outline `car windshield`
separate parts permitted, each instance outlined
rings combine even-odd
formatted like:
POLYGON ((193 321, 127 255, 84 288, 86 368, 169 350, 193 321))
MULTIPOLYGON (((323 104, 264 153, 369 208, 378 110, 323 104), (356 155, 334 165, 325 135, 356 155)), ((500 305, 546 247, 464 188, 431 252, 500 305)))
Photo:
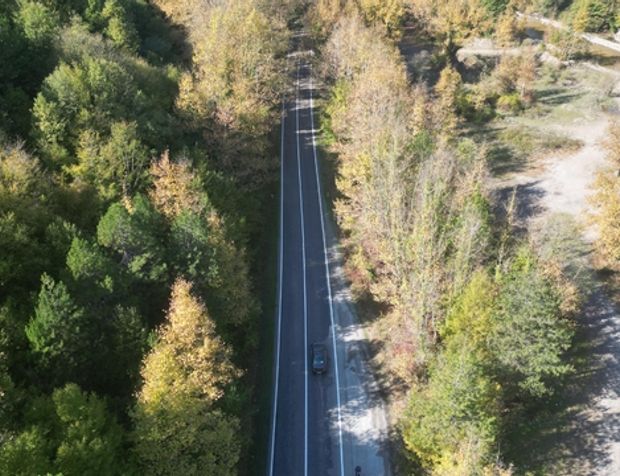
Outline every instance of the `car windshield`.
POLYGON ((314 347, 314 362, 316 365, 320 365, 324 364, 325 358, 325 352, 323 347, 321 346, 318 346, 314 347))

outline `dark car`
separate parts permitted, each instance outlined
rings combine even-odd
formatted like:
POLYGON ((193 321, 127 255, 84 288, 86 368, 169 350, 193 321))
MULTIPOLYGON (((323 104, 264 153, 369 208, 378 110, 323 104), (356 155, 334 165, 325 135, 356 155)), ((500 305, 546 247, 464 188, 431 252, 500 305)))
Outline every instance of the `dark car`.
POLYGON ((327 368, 327 349, 325 345, 318 343, 313 343, 311 346, 311 354, 312 372, 315 374, 322 374, 326 372, 327 368))

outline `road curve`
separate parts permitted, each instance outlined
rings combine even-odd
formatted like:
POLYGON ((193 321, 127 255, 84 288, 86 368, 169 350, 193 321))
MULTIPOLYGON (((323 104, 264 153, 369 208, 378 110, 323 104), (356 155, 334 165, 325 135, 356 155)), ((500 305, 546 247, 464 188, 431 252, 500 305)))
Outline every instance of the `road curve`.
POLYGON ((342 278, 333 225, 329 221, 323 202, 316 145, 313 91, 310 67, 304 60, 304 54, 298 54, 295 69, 295 99, 283 105, 281 133, 281 187, 279 281, 277 315, 274 391, 271 434, 267 472, 268 476, 343 476, 355 474, 355 466, 362 466, 362 476, 380 476, 389 474, 386 452, 384 445, 387 436, 385 410, 366 362, 366 340, 347 297, 346 284, 342 278), (309 346, 315 342, 321 342, 329 349, 328 370, 325 375, 313 375, 309 367, 309 346))

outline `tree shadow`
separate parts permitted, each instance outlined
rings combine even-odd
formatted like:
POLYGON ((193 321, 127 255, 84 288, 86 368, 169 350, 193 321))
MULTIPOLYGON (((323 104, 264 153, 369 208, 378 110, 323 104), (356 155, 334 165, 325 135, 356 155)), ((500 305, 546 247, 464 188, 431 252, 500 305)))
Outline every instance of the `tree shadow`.
POLYGON ((152 3, 131 2, 131 11, 139 36, 141 40, 139 50, 141 56, 147 59, 150 63, 161 66, 165 64, 189 65, 192 55, 192 48, 189 42, 189 33, 185 25, 172 23, 162 10, 152 3))
POLYGON ((491 124, 483 127, 478 127, 467 129, 462 136, 470 138, 475 141, 486 145, 487 155, 486 153, 487 161, 491 174, 496 177, 501 177, 513 173, 517 173, 525 171, 528 165, 529 154, 518 151, 515 146, 501 139, 502 132, 506 131, 506 128, 491 124))
POLYGON ((542 90, 536 92, 535 96, 537 102, 547 106, 558 106, 572 102, 584 96, 585 92, 580 92, 568 91, 562 88, 551 88, 542 90))
POLYGON ((503 212, 499 208, 503 208, 505 204, 509 203, 513 194, 515 194, 515 205, 514 216, 519 224, 523 224, 531 218, 539 214, 544 210, 541 201, 546 192, 539 186, 541 180, 532 180, 530 182, 513 186, 504 187, 495 191, 495 198, 494 203, 498 204, 496 212, 501 215, 503 212))
POLYGON ((504 176, 513 173, 521 172, 525 170, 528 162, 526 157, 522 154, 519 154, 510 146, 498 141, 492 144, 489 149, 487 156, 491 173, 495 176, 504 176))

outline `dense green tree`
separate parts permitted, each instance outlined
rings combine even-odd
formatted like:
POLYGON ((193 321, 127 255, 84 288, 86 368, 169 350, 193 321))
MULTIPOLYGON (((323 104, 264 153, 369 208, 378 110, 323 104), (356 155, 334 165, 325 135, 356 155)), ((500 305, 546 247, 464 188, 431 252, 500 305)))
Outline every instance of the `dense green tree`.
POLYGON ((3 315, 5 312, 5 308, 0 308, 0 336, 0 441, 3 441, 10 431, 15 423, 15 409, 17 402, 16 388, 8 369, 8 364, 6 351, 10 350, 7 345, 8 336, 5 328, 3 325, 5 320, 3 315))
POLYGON ((144 196, 138 196, 130 204, 124 205, 120 203, 112 204, 99 223, 97 229, 98 243, 116 252, 122 265, 126 266, 130 273, 143 280, 159 282, 166 279, 167 266, 164 260, 165 254, 163 244, 163 231, 161 217, 144 196))
POLYGON ((41 278, 41 289, 38 297, 34 315, 26 327, 26 334, 33 352, 37 359, 52 381, 61 381, 67 378, 74 378, 84 370, 89 359, 88 355, 92 347, 92 336, 89 331, 93 329, 86 311, 75 303, 63 281, 56 281, 45 273, 41 278))
POLYGON ((170 244, 172 252, 174 270, 178 275, 183 276, 195 283, 195 287, 205 298, 227 340, 236 336, 238 341, 253 345, 252 319, 255 314, 256 306, 252 293, 245 252, 236 248, 234 244, 227 239, 224 222, 212 211, 207 217, 190 213, 181 213, 172 224, 170 244))
POLYGON ((494 324, 493 315, 497 290, 497 286, 485 270, 478 270, 473 275, 461 293, 449 309, 441 334, 444 339, 449 339, 453 336, 466 336, 467 340, 483 361, 488 355, 488 337, 492 330, 494 324))
POLYGON ((69 384, 64 387, 54 391, 52 398, 61 430, 61 437, 56 451, 55 464, 57 472, 68 475, 85 475, 100 476, 122 474, 123 463, 121 458, 121 453, 123 437, 121 428, 110 415, 104 402, 93 394, 82 392, 78 386, 73 384, 69 384))
POLYGON ((80 134, 87 130, 95 130, 107 135, 111 132, 111 121, 134 117, 144 108, 144 102, 130 74, 118 63, 99 58, 89 58, 79 65, 60 64, 52 74, 44 82, 41 93, 36 98, 33 110, 37 126, 36 134, 39 146, 49 159, 60 164, 70 163, 73 154, 77 147, 80 134))
POLYGON ((505 373, 502 378, 515 384, 527 394, 540 396, 553 390, 552 381, 570 372, 572 367, 565 362, 564 355, 570 346, 573 334, 573 325, 562 314, 560 308, 560 297, 553 285, 542 273, 530 251, 524 248, 518 254, 512 262, 510 270, 501 277, 494 328, 489 337, 491 347, 494 357, 500 365, 500 372, 505 373))
POLYGON ((139 378, 140 367, 142 358, 148 346, 148 331, 143 317, 135 307, 129 307, 118 304, 113 308, 109 333, 103 359, 101 359, 110 363, 109 370, 111 384, 109 388, 119 395, 125 396, 135 389, 139 378))
POLYGON ((105 19, 107 23, 105 33, 110 39, 115 46, 131 51, 136 51, 138 46, 138 40, 137 33, 126 8, 122 0, 106 0, 102 11, 102 15, 105 19))
POLYGON ((141 300, 132 296, 130 279, 122 273, 121 267, 109 257, 105 249, 84 239, 78 237, 74 239, 67 255, 67 266, 72 279, 70 285, 74 296, 88 314, 91 326, 90 333, 97 337, 95 342, 91 337, 94 355, 90 359, 96 368, 97 364, 105 362, 105 371, 100 370, 93 375, 82 375, 81 382, 85 382, 102 392, 117 396, 127 394, 137 380, 140 360, 145 349, 147 337, 146 327, 140 312, 132 303, 139 305, 141 300))
POLYGON ((154 186, 150 195, 152 202, 169 221, 169 263, 177 276, 182 276, 194 283, 195 290, 206 300, 220 331, 227 341, 245 342, 250 349, 254 344, 254 332, 250 331, 257 306, 252 294, 247 257, 244 248, 231 237, 232 233, 224 220, 213 207, 200 176, 193 170, 188 160, 171 161, 167 152, 151 166, 151 173, 154 186))
POLYGON ((48 474, 52 467, 50 456, 52 449, 48 438, 43 429, 37 427, 33 427, 18 434, 9 436, 5 438, 0 449, 0 474, 20 476, 26 476, 42 474, 48 474))
POLYGON ((608 31, 610 30, 614 32, 618 26, 617 21, 618 10, 619 6, 617 0, 579 0, 573 3, 574 16, 573 17, 573 26, 578 31, 597 32, 608 31))
POLYGON ((50 7, 43 2, 32 0, 18 0, 19 8, 15 15, 17 25, 23 30, 25 37, 36 45, 41 45, 52 41, 59 29, 60 25, 60 19, 56 10, 50 7))
MULTIPOLYGON (((268 140, 284 80, 279 70, 287 48, 285 24, 294 1, 188 2, 192 18, 204 15, 206 28, 188 24, 178 29, 146 0, 8 0, 0 3, 0 184, 0 337, 0 382, 0 474, 133 474, 122 433, 100 397, 82 392, 81 388, 111 398, 118 417, 128 423, 126 412, 140 383, 140 363, 148 347, 149 330, 161 323, 163 302, 173 275, 195 280, 195 290, 177 293, 177 303, 143 367, 143 387, 135 406, 136 450, 144 472, 158 474, 235 474, 242 450, 239 419, 251 410, 232 388, 240 375, 231 360, 245 363, 256 338, 256 305, 251 286, 246 211, 257 210, 266 194, 260 187, 246 199, 237 184, 261 185, 273 179, 268 140), (151 157, 169 148, 191 159, 166 167, 149 167, 151 157), (4 146, 6 139, 20 134, 27 144, 4 146), (192 66, 179 87, 179 68, 192 66), (191 66, 187 33, 196 62, 191 66), (162 386, 163 396, 153 389, 162 386)), ((262 234, 262 220, 257 213, 250 218, 262 234)))
MULTIPOLYGON (((30 301, 26 299, 19 299, 19 294, 13 293, 4 298, 0 308, 0 370, 7 373, 2 375, 8 379, 1 385, 7 385, 2 389, 6 392, 0 400, 10 408, 1 408, 0 413, 9 410, 15 402, 11 388, 15 378, 19 382, 23 381, 25 376, 31 376, 32 370, 32 360, 28 342, 24 329, 30 317, 32 310, 30 301)), ((5 413, 4 425, 8 425, 12 422, 5 413)))
POLYGON ((462 460, 458 463, 470 466, 470 471, 451 474, 483 474, 483 467, 492 462, 495 441, 498 435, 499 399, 498 388, 485 371, 484 366, 466 340, 460 336, 451 340, 450 344, 446 350, 438 356, 437 362, 430 367, 429 382, 420 388, 414 388, 411 394, 403 431, 403 437, 408 449, 413 452, 424 466, 430 469, 436 466, 452 466, 456 460, 462 460))
POLYGON ((33 235, 33 230, 23 223, 19 222, 13 212, 9 212, 0 215, 0 246, 3 251, 3 256, 0 262, 0 289, 7 293, 15 292, 24 288, 29 289, 38 279, 32 275, 41 270, 45 267, 46 261, 43 251, 33 235))
POLYGON ((67 266, 73 278, 77 282, 81 282, 87 286, 87 292, 94 292, 94 287, 98 287, 110 292, 114 290, 114 280, 115 276, 118 272, 115 264, 97 245, 79 237, 73 239, 67 255, 67 266))
POLYGON ((51 396, 35 399, 26 413, 25 419, 30 426, 21 432, 9 438, 0 449, 0 473, 19 475, 48 474, 107 476, 126 474, 129 465, 123 455, 123 434, 121 428, 110 414, 104 401, 93 394, 84 393, 76 384, 68 384, 62 388, 56 389, 51 396))
POLYGON ((571 4, 574 0, 534 0, 532 3, 535 10, 546 15, 550 15, 554 16, 561 12, 571 4))
POLYGON ((0 70, 0 129, 12 136, 18 135, 27 136, 30 124, 30 115, 31 99, 37 92, 41 81, 53 67, 55 56, 51 50, 51 38, 58 27, 54 9, 40 2, 23 0, 19 2, 2 2, 2 10, 0 10, 0 62, 3 66, 0 70))
POLYGON ((492 14, 497 15, 501 14, 506 8, 510 0, 482 0, 484 5, 492 14))

